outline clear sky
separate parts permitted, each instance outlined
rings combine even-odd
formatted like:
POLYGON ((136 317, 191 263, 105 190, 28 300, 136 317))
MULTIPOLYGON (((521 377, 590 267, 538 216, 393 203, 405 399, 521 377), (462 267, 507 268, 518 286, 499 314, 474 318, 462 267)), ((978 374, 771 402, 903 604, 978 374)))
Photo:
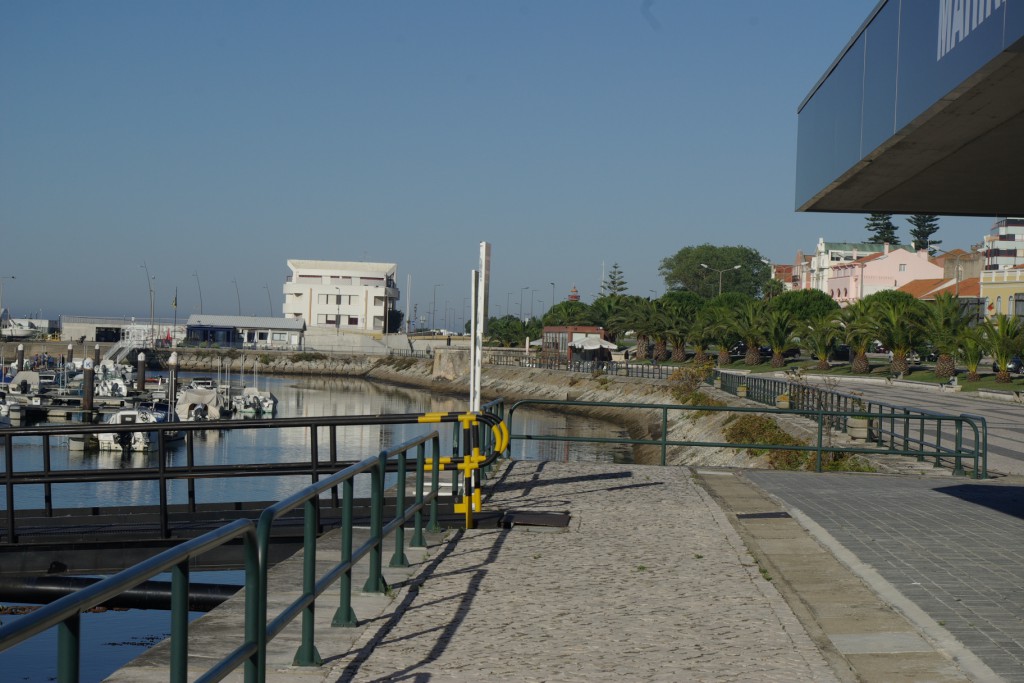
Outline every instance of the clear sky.
MULTIPOLYGON (((151 284, 158 318, 170 318, 176 289, 179 320, 201 308, 206 313, 280 315, 287 258, 397 262, 402 299, 453 323, 462 320, 481 240, 492 243, 491 314, 542 312, 574 285, 588 302, 617 262, 633 295, 662 294, 659 260, 690 244, 747 245, 776 261, 792 264, 796 250, 811 251, 818 239, 866 241, 864 215, 797 214, 794 210, 797 107, 876 4, 876 0, 627 0, 385 1, 184 0, 112 1, 0 0, 0 264, 5 302, 14 316, 107 315, 148 317, 151 284)), ((988 231, 993 219, 940 219, 942 248, 967 247, 988 231)), ((910 241, 906 221, 898 216, 903 242, 910 241)))

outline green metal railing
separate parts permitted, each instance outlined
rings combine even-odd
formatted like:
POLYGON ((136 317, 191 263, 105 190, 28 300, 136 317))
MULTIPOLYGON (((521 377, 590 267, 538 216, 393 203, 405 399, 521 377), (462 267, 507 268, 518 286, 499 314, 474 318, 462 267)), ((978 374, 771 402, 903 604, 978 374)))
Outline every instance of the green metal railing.
MULTIPOLYGON (((867 455, 876 454, 916 456, 920 460, 933 457, 935 466, 949 465, 957 475, 965 475, 964 462, 971 462, 971 477, 982 478, 987 477, 984 434, 979 425, 984 423, 983 418, 964 415, 956 416, 907 410, 898 417, 908 425, 920 425, 922 435, 927 424, 941 436, 942 426, 954 425, 955 435, 953 446, 946 446, 940 438, 931 440, 903 435, 897 439, 893 429, 873 429, 875 447, 836 446, 830 443, 829 430, 853 417, 879 421, 879 414, 860 410, 826 409, 781 409, 775 408, 605 402, 589 402, 536 399, 516 401, 508 410, 507 422, 511 441, 522 440, 601 443, 656 446, 660 448, 660 464, 666 465, 669 446, 690 446, 764 450, 813 452, 815 456, 815 471, 823 471, 824 453, 837 451, 867 455), (814 420, 817 426, 815 443, 809 445, 797 443, 785 444, 741 443, 668 439, 669 415, 678 412, 691 413, 700 411, 739 413, 798 415, 814 420), (627 410, 643 409, 660 412, 661 435, 658 439, 518 434, 514 431, 514 413, 521 406, 558 407, 591 407, 627 410), (882 433, 891 437, 887 444, 881 441, 882 433), (964 440, 965 432, 973 438, 964 440)), ((897 419, 894 413, 886 417, 891 420, 897 419)))
MULTIPOLYGON (((0 652, 55 626, 59 627, 57 681, 68 683, 79 681, 81 613, 106 602, 158 574, 172 571, 170 681, 185 681, 188 653, 188 560, 243 537, 245 544, 245 619, 243 643, 195 680, 218 681, 242 666, 246 683, 266 681, 266 646, 293 621, 301 616, 301 642, 293 663, 302 667, 321 664, 315 644, 314 612, 317 598, 337 582, 341 598, 331 625, 338 627, 357 626, 358 620, 352 608, 352 569, 366 557, 370 575, 362 591, 379 593, 388 590, 382 572, 384 539, 392 537, 394 548, 389 567, 403 567, 409 564, 405 553, 407 527, 413 527, 409 546, 425 547, 424 529, 438 530, 439 475, 444 463, 458 459, 460 448, 486 453, 475 457, 472 469, 489 466, 507 446, 507 433, 500 421, 504 406, 500 400, 488 404, 480 414, 452 413, 367 417, 371 423, 389 422, 454 423, 453 458, 442 458, 439 434, 436 430, 407 441, 318 480, 316 429, 311 429, 314 483, 264 510, 255 524, 243 518, 184 543, 49 605, 0 628, 0 652), (303 594, 275 615, 268 615, 268 590, 271 532, 275 522, 300 507, 303 511, 303 594), (340 559, 318 577, 315 552, 323 529, 320 523, 320 497, 329 494, 342 511, 340 559), (359 548, 353 548, 354 479, 361 474, 370 474, 371 484, 369 537, 359 548), (385 522, 385 488, 394 486, 394 516, 385 522), (413 501, 407 502, 407 476, 414 475, 413 501)), ((36 473, 22 483, 12 471, 10 459, 14 435, 37 435, 40 428, 5 430, 8 500, 13 502, 14 485, 35 481, 36 473)), ((338 418, 320 418, 305 426, 334 426, 338 418)), ((452 467, 453 496, 458 493, 460 470, 452 467)), ((335 436, 331 429, 331 460, 334 464, 335 436)), ((462 488, 464 492, 477 484, 467 481, 462 488)), ((184 479, 195 476, 194 472, 182 473, 184 479)), ((199 428, 191 423, 178 428, 199 428)), ((301 424, 281 419, 277 423, 301 424)))
POLYGON ((746 399, 774 407, 779 395, 788 395, 791 409, 785 412, 812 418, 820 411, 826 413, 825 424, 827 429, 849 432, 851 418, 867 419, 870 430, 870 440, 886 453, 913 456, 919 461, 930 459, 935 467, 950 467, 956 475, 964 474, 963 460, 971 460, 970 477, 988 479, 987 460, 987 421, 983 416, 967 413, 952 415, 873 400, 866 397, 814 386, 792 380, 717 371, 708 379, 722 390, 738 396, 746 388, 746 399))
POLYGON ((257 652, 257 601, 247 599, 260 593, 255 525, 250 520, 240 519, 173 548, 113 576, 42 607, 0 628, 0 649, 6 649, 54 627, 58 628, 57 680, 61 682, 78 682, 81 653, 81 614, 135 587, 154 576, 170 571, 172 576, 171 613, 171 659, 169 681, 185 682, 187 671, 189 560, 242 537, 245 547, 245 584, 246 596, 244 634, 243 642, 196 681, 218 681, 240 665, 245 664, 246 680, 255 680, 255 656, 257 652))

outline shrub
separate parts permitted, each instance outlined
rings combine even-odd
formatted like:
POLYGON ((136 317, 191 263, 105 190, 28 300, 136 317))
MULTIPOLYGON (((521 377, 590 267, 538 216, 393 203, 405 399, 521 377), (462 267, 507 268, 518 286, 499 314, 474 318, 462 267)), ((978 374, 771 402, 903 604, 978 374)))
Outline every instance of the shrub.
MULTIPOLYGON (((673 372, 668 379, 671 396, 681 404, 694 403, 693 398, 703 384, 712 373, 714 366, 713 362, 709 360, 702 363, 695 363, 691 365, 680 367, 673 372)), ((725 405, 721 403, 712 404, 701 401, 702 405, 725 405)))

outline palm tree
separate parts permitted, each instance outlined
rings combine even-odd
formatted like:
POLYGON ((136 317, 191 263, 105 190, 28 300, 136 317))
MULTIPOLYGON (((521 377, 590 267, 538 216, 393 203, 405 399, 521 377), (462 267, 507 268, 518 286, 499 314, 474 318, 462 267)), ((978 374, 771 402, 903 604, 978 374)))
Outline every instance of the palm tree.
POLYGON ((1015 355, 1019 354, 1024 343, 1024 327, 1020 319, 1002 314, 998 314, 987 319, 981 326, 985 337, 989 353, 993 356, 997 368, 996 381, 1002 383, 1009 383, 1011 378, 1008 366, 1010 359, 1015 355))
POLYGON ((714 311, 707 308, 702 308, 697 311, 692 325, 689 330, 689 339, 694 349, 694 355, 693 359, 694 363, 701 364, 705 363, 708 359, 706 351, 709 344, 713 343, 714 339, 712 334, 713 326, 714 311))
POLYGON ((798 327, 796 320, 790 312, 782 310, 774 310, 769 312, 764 324, 764 339, 772 349, 771 367, 780 368, 785 365, 784 354, 788 351, 798 348, 798 344, 796 334, 798 327))
POLYGON ((922 337, 922 321, 924 315, 922 305, 918 300, 908 297, 906 298, 887 298, 873 303, 870 318, 877 338, 892 354, 892 370, 899 374, 906 374, 909 369, 907 357, 918 344, 922 337))
POLYGON ((744 359, 744 363, 749 366, 759 365, 762 361, 760 347, 765 338, 765 325, 762 315, 762 306, 754 302, 748 302, 747 304, 735 311, 727 323, 735 334, 745 342, 747 348, 744 359))
POLYGON ((818 362, 816 368, 820 370, 828 370, 830 366, 828 358, 835 341, 839 337, 841 330, 840 324, 835 312, 828 312, 817 315, 807 322, 802 332, 801 341, 811 352, 818 362))
POLYGON ((706 314, 708 324, 706 328, 709 339, 717 346, 718 365, 723 366, 731 363, 731 358, 729 352, 729 346, 738 340, 730 319, 730 310, 720 305, 710 304, 700 311, 706 314))
POLYGON ((953 377, 956 371, 955 357, 959 344, 959 338, 968 325, 969 315, 961 308, 958 298, 948 292, 937 296, 935 301, 926 306, 927 315, 924 320, 924 329, 926 337, 932 344, 938 354, 935 370, 936 377, 946 379, 953 377))
POLYGON ((969 327, 960 333, 958 354, 967 369, 967 381, 976 381, 980 379, 978 368, 984 355, 988 352, 986 336, 983 329, 979 327, 969 327))
POLYGON ((866 353, 875 337, 870 317, 870 304, 864 300, 858 300, 839 311, 839 328, 841 337, 850 348, 853 353, 853 360, 851 366, 851 371, 856 374, 870 374, 870 363, 866 353))
POLYGON ((672 362, 685 362, 686 355, 685 348, 688 334, 695 321, 698 308, 693 302, 681 300, 667 300, 664 305, 663 314, 666 318, 666 336, 672 347, 671 358, 672 362))
POLYGON ((604 328, 605 336, 608 341, 615 342, 617 337, 623 330, 618 329, 613 322, 625 299, 622 295, 612 294, 597 298, 588 308, 588 316, 589 323, 604 328))
POLYGON ((623 297, 623 306, 609 322, 617 328, 626 331, 632 330, 636 336, 635 358, 639 359, 648 357, 648 346, 652 331, 654 310, 652 302, 646 298, 634 296, 623 297))

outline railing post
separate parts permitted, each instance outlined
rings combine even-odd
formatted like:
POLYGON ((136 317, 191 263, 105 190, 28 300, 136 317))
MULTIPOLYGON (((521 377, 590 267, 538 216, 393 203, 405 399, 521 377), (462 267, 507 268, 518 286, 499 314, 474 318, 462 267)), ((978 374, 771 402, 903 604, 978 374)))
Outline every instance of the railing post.
POLYGON ((389 564, 390 567, 408 567, 409 563, 404 550, 405 544, 405 532, 406 522, 404 521, 406 508, 405 501, 407 452, 403 450, 398 455, 398 465, 396 489, 396 516, 402 519, 394 533, 395 539, 395 548, 389 564))
POLYGON ((664 466, 667 464, 667 443, 668 421, 668 411, 667 407, 662 407, 661 448, 661 465, 664 466))
POLYGON ((188 672, 188 639, 189 623, 188 619, 189 605, 189 564, 187 560, 176 565, 171 571, 171 625, 170 682, 175 683, 186 683, 188 672))
POLYGON ((382 574, 382 529, 384 476, 386 459, 386 451, 382 451, 378 457, 378 465, 371 470, 371 508, 370 512, 371 522, 370 534, 373 545, 369 553, 369 575, 364 585, 363 592, 383 593, 388 588, 382 574))
POLYGON ((301 643, 293 661, 293 666, 320 666, 323 661, 315 646, 315 603, 317 534, 319 526, 319 507, 318 498, 304 502, 303 567, 303 598, 314 598, 301 611, 301 643))
POLYGON ((429 514, 428 528, 433 534, 441 530, 438 521, 438 502, 440 475, 440 445, 439 436, 435 436, 432 441, 431 491, 432 495, 429 514))
MULTIPOLYGON (((195 460, 194 453, 194 437, 195 431, 191 429, 186 431, 186 460, 189 472, 194 471, 195 460)), ((193 477, 187 477, 187 491, 189 512, 195 513, 196 507, 195 481, 193 477)))
POLYGON ((816 472, 821 473, 823 465, 822 449, 823 445, 824 419, 824 413, 820 408, 817 412, 818 423, 817 428, 816 466, 816 472))
POLYGON ((58 627, 58 647, 57 680, 61 683, 77 683, 80 679, 80 637, 81 615, 77 611, 75 614, 64 621, 58 627))
POLYGON ((940 416, 936 422, 936 452, 933 467, 941 467, 942 442, 942 424, 943 420, 940 416))
POLYGON ((345 568, 339 579, 340 599, 338 608, 332 621, 332 626, 341 627, 353 627, 358 625, 358 620, 351 605, 352 583, 353 508, 354 486, 353 478, 349 477, 342 482, 342 517, 341 540, 341 562, 345 568))
POLYGON ((918 442, 918 449, 917 462, 924 462, 924 445, 926 416, 922 414, 919 417, 918 442))
POLYGON ((13 437, 9 434, 4 435, 5 451, 5 470, 4 474, 5 480, 6 508, 8 541, 13 544, 17 542, 17 536, 15 522, 15 510, 13 473, 13 437))
POLYGON ((958 418, 956 422, 955 439, 955 454, 953 476, 966 476, 962 464, 962 452, 963 422, 962 418, 958 418))
POLYGON ((425 448, 425 443, 417 444, 415 487, 415 503, 416 511, 414 515, 414 530, 413 537, 410 543, 411 547, 426 547, 426 543, 423 535, 423 510, 424 488, 425 448))

